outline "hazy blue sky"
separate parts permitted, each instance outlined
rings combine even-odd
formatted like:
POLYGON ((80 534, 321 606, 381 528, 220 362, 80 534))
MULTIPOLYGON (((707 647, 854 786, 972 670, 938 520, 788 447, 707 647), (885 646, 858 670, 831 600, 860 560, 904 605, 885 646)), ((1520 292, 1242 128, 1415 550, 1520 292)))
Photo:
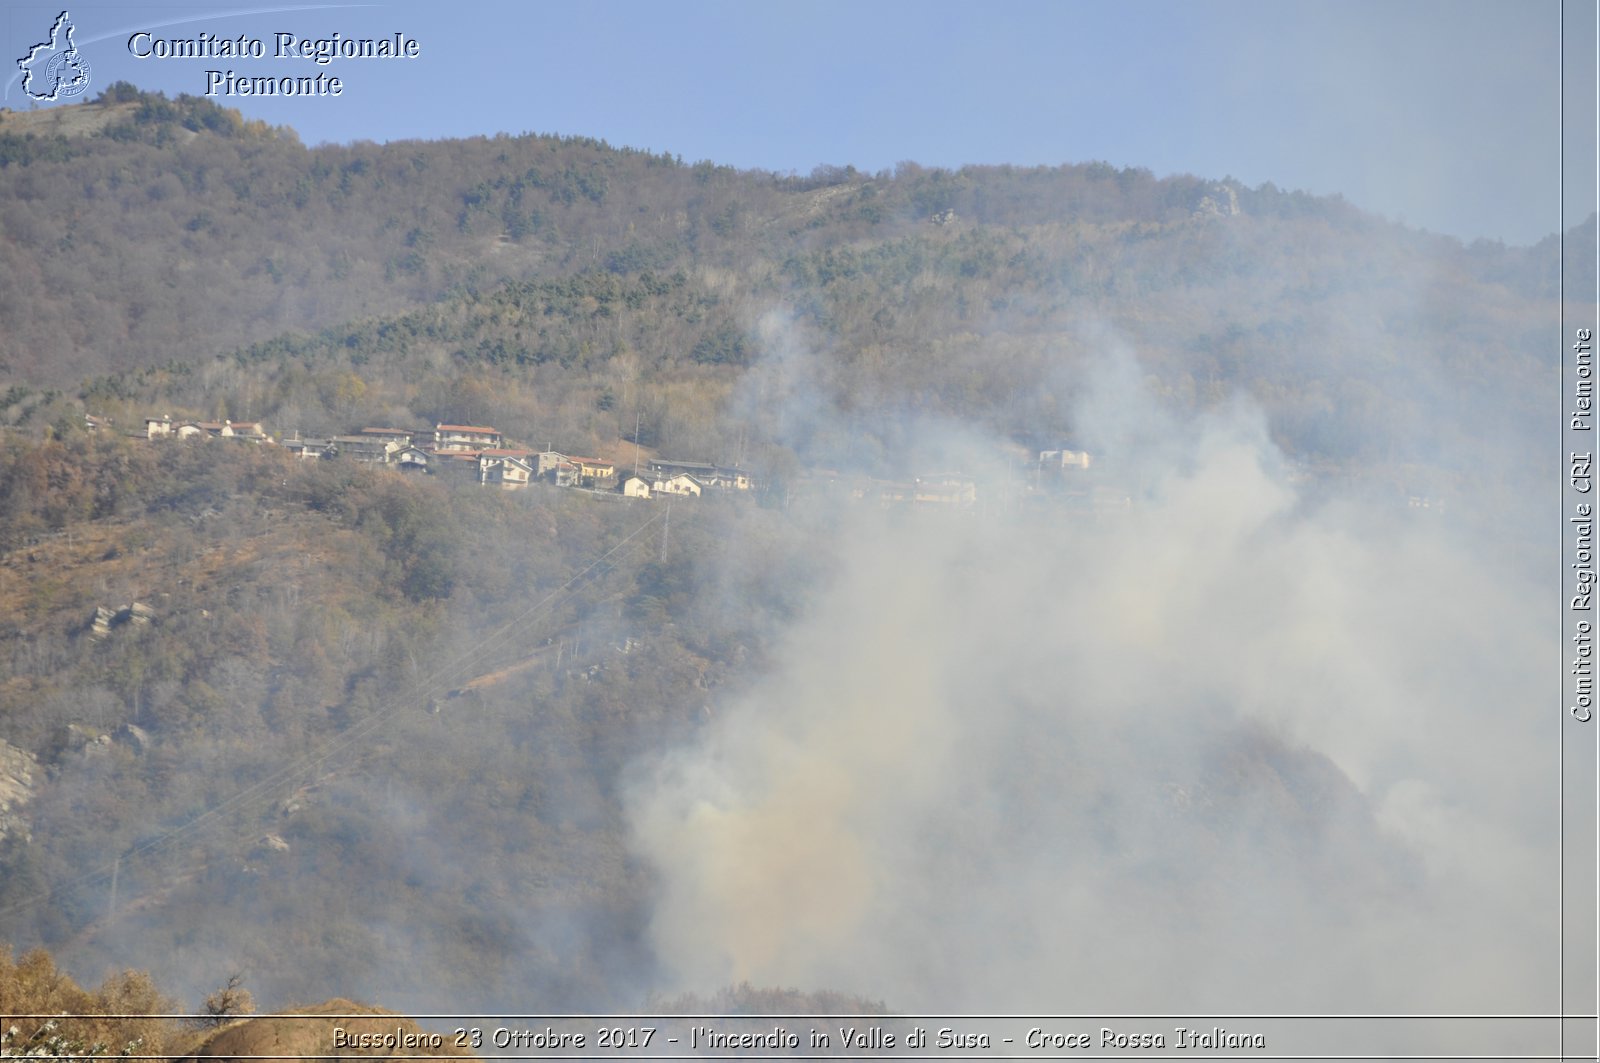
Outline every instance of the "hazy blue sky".
MULTIPOLYGON (((1527 244, 1560 227, 1561 0, 1339 0, 1056 0, 1052 2, 691 2, 401 2, 332 6, 255 4, 71 5, 80 50, 92 67, 91 95, 119 78, 170 94, 206 92, 208 68, 256 76, 335 74, 345 82, 342 98, 216 98, 251 115, 295 127, 307 143, 539 132, 575 134, 732 165, 804 173, 821 163, 879 170, 906 159, 940 167, 973 163, 1056 164, 1094 160, 1342 195, 1363 208, 1437 232, 1527 244), (408 34, 422 47, 416 60, 338 60, 326 66, 270 56, 278 30, 301 36, 408 34), (133 58, 127 37, 143 28, 162 38, 249 34, 267 45, 266 60, 133 58)), ((7 69, 45 35, 62 4, 3 5, 7 69)), ((1568 0, 1568 51, 1593 67, 1594 3, 1568 0)), ((1568 187, 1568 224, 1594 209, 1594 188, 1568 187)), ((1567 136, 1567 151, 1594 157, 1592 117, 1567 136)), ((1593 107, 1592 73, 1569 79, 1572 99, 1593 107)), ((16 110, 29 105, 10 75, 4 103, 16 110)))

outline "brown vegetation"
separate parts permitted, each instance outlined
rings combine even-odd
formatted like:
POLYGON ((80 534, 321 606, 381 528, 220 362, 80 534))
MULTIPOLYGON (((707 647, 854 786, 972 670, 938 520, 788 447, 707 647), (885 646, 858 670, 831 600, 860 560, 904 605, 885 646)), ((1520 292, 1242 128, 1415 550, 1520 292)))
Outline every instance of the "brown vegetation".
MULTIPOLYGON (((358 424, 492 423, 512 437, 591 454, 739 461, 779 482, 815 465, 905 476, 907 413, 956 433, 974 427, 1025 452, 1073 439, 1087 366, 1107 349, 1125 350, 1154 397, 1185 414, 1250 396, 1285 455, 1317 474, 1398 492, 1425 476, 1459 485, 1527 476, 1521 455, 1467 447, 1489 422, 1510 441, 1547 414, 1554 247, 1469 247, 1378 221, 1339 201, 1233 183, 1241 215, 1196 216, 1218 182, 1109 167, 831 170, 791 179, 555 136, 312 148, 211 105, 112 87, 92 129, 0 133, 0 738, 39 755, 45 774, 27 811, 34 840, 0 840, 0 938, 50 946, 75 971, 160 957, 199 1001, 217 971, 248 970, 266 1006, 342 993, 431 1006, 629 1008, 658 986, 647 928, 658 882, 628 845, 623 802, 643 756, 695 740, 722 694, 750 685, 836 560, 826 526, 782 509, 781 490, 748 505, 678 506, 665 536, 656 511, 535 489, 511 495, 334 462, 294 463, 276 448, 136 440, 83 428, 85 412, 112 417, 122 433, 153 414, 263 420, 274 434, 346 432, 358 424), (96 606, 151 605, 153 622, 90 635, 96 606)), ((1292 829, 1268 837, 1283 849, 1355 800, 1324 759, 1230 732, 1191 796, 1197 820, 1259 805, 1292 829)), ((88 994, 32 952, 5 974, 30 1007, 109 1007, 154 992, 133 975, 88 994)), ((251 1019, 205 1043, 211 1055, 294 1054, 285 1021, 251 1019)), ((672 1005, 734 1011, 785 1004, 790 995, 745 987, 672 1005)), ((70 1033, 87 1044, 169 1035, 106 1023, 70 1033)), ((870 1001, 823 994, 795 1003, 868 1011, 870 1001)), ((1084 782, 1082 825, 1097 827, 1095 792, 1084 782)))
POLYGON ((73 1056, 95 1054, 161 1054, 180 1032, 174 1020, 163 1017, 173 1012, 175 1005, 157 990, 149 975, 142 971, 125 971, 108 977, 97 989, 86 990, 57 968, 51 956, 42 949, 35 949, 14 960, 9 950, 0 953, 0 1017, 4 1017, 5 1055, 73 1056))
POLYGON ((198 1063, 203 1060, 263 1060, 269 1063, 290 1063, 313 1058, 350 1057, 372 1059, 402 1059, 415 1056, 477 1058, 455 1045, 451 1037, 441 1035, 441 1042, 434 1046, 428 1033, 414 1021, 388 1009, 337 998, 312 1006, 293 1008, 268 1016, 249 1018, 234 1022, 181 1052, 182 1063, 198 1063), (352 1039, 371 1038, 381 1047, 358 1048, 335 1045, 335 1029, 352 1039))

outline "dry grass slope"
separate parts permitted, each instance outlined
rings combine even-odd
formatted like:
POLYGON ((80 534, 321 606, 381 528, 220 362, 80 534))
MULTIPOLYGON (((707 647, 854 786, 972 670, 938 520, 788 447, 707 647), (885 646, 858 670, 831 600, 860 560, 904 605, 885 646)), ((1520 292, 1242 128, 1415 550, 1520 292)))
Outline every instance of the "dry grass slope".
POLYGON ((115 122, 132 118, 139 105, 136 101, 116 104, 86 103, 24 111, 14 111, 0 107, 0 133, 43 136, 59 135, 71 137, 88 136, 100 132, 115 122))
POLYGON ((450 1037, 441 1035, 443 1044, 433 1048, 432 1036, 412 1020, 387 1009, 336 998, 314 1006, 291 1009, 283 1013, 246 1019, 207 1034, 181 1058, 187 1063, 209 1060, 251 1060, 260 1063, 288 1063, 305 1059, 354 1057, 380 1059, 446 1055, 473 1058, 467 1052, 453 1048, 450 1037), (395 1047, 364 1049, 335 1046, 335 1028, 352 1035, 369 1035, 395 1047))

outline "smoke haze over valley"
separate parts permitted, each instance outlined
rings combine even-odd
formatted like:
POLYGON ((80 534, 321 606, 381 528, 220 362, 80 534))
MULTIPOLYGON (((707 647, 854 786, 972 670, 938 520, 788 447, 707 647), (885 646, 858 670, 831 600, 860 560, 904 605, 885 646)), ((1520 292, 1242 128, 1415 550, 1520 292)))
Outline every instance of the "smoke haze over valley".
MULTIPOLYGON (((1049 504, 965 520, 847 507, 829 525, 830 578, 801 617, 778 634, 771 673, 721 706, 700 740, 660 758, 630 792, 634 838, 663 874, 651 934, 667 971, 702 989, 734 982, 837 986, 923 1012, 1072 1011, 1413 1011, 1532 1008, 1552 990, 1540 967, 1557 934, 1548 894, 1555 845, 1550 791, 1528 786, 1544 759, 1528 697, 1552 648, 1535 636, 1536 593, 1512 544, 1485 539, 1470 500, 1448 516, 1385 509, 1295 477, 1258 407, 1241 400, 1186 418, 1151 398, 1131 352, 1113 340, 1090 368, 1073 421, 1138 501, 1094 518, 1049 504)), ((902 425, 908 445, 973 470, 1002 451, 998 442, 945 420, 902 425)))
MULTIPOLYGON (((1571 513, 1557 510, 1572 403, 1571 322, 1595 324, 1596 216, 1553 212, 1561 227, 1514 245, 1431 233, 1337 195, 1070 153, 1048 164, 819 166, 802 177, 554 133, 305 145, 266 102, 247 113, 122 81, 87 10, 80 42, 97 75, 84 103, 0 112, 0 938, 2 1013, 198 1010, 246 1056, 279 1037, 275 1025, 225 1027, 247 1010, 347 1004, 380 1026, 399 1012, 1170 1015, 1547 1015, 1594 995, 1586 871, 1595 821, 1571 796, 1584 779, 1557 684, 1590 666, 1570 639, 1571 513)), ((211 1030, 83 1024, 56 1048, 142 1041, 172 1059, 197 1053, 211 1030)), ((1445 1024, 1372 1021, 1373 1056, 1431 1053, 1445 1024)), ((1397 78, 1389 44, 1351 57, 1352 117, 1397 78)), ((1421 92, 1377 141, 1392 144, 1436 108, 1438 137, 1461 117, 1421 92)), ((1240 35, 1277 41, 1264 8, 1221 4, 1240 35)), ((1482 1052, 1543 1051, 1510 1027, 1484 1026, 1482 1052)), ((1489 3, 1450 38, 1474 42, 1505 13, 1489 3)), ((1516 36, 1505 51, 1542 64, 1549 49, 1516 36)), ((1300 102, 1334 141, 1333 104, 1300 102)), ((442 27, 411 27, 431 63, 442 27)), ((1332 25, 1314 4, 1293 25, 1332 25)), ((1365 190, 1397 180, 1374 163, 1365 190)), ((1307 70, 1345 70, 1317 50, 1307 70)))

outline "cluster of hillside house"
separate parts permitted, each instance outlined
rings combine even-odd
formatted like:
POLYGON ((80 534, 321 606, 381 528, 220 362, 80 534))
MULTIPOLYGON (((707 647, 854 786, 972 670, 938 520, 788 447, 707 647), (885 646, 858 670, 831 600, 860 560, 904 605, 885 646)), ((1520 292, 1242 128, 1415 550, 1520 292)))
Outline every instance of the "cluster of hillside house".
MULTIPOLYGON (((169 416, 161 418, 147 418, 145 424, 145 438, 150 439, 167 438, 190 439, 219 438, 236 438, 248 441, 269 443, 273 441, 260 422, 234 422, 227 420, 219 422, 187 421, 175 422, 169 416)), ((86 420, 91 431, 99 429, 108 422, 92 417, 86 420)))
POLYGON ((473 480, 481 484, 516 490, 535 482, 602 491, 616 491, 628 497, 699 496, 707 492, 750 491, 755 482, 749 471, 733 466, 691 461, 653 460, 629 475, 619 476, 618 464, 607 459, 516 446, 508 442, 500 431, 490 426, 437 424, 430 431, 366 426, 354 434, 317 438, 272 439, 258 422, 175 422, 168 417, 146 419, 145 438, 229 438, 278 445, 304 460, 338 459, 387 466, 406 472, 421 472, 473 480))
MULTIPOLYGON (((601 492, 615 492, 629 498, 698 497, 706 494, 748 492, 756 485, 751 473, 734 465, 654 458, 625 470, 609 459, 518 446, 493 427, 440 423, 429 429, 365 427, 350 435, 274 440, 259 422, 176 422, 168 417, 146 419, 145 438, 228 438, 280 446, 304 460, 344 460, 384 466, 404 472, 441 475, 512 490, 537 482, 601 492)), ((929 474, 903 480, 878 479, 859 471, 849 473, 814 468, 793 479, 786 488, 788 494, 833 496, 893 507, 972 509, 978 504, 978 481, 960 472, 929 474)), ((1065 448, 1012 454, 1011 467, 1017 478, 997 499, 1001 507, 1034 496, 1067 494, 1095 512, 1126 507, 1127 493, 1106 485, 1092 485, 1083 476, 1093 463, 1089 452, 1065 448)))

